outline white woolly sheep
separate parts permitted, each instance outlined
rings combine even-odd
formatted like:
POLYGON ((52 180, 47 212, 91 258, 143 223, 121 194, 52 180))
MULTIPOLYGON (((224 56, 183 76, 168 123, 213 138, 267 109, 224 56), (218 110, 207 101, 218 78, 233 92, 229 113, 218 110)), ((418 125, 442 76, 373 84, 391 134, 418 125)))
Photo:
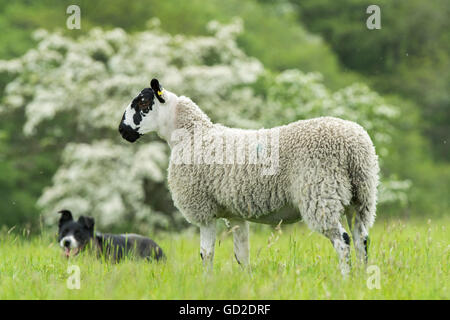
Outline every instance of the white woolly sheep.
POLYGON ((157 80, 153 79, 150 88, 144 89, 125 110, 119 129, 123 138, 133 143, 146 132, 155 131, 172 147, 168 175, 168 183, 175 205, 189 222, 200 226, 200 253, 205 265, 212 267, 216 234, 216 219, 225 218, 233 224, 234 250, 237 261, 245 265, 249 264, 249 221, 268 224, 291 223, 303 219, 309 228, 322 234, 330 239, 339 256, 341 272, 345 275, 350 272, 350 239, 341 222, 341 217, 345 214, 351 231, 358 259, 367 263, 368 230, 373 225, 375 217, 378 177, 379 168, 374 146, 367 132, 359 125, 353 122, 330 117, 324 117, 300 121, 271 129, 249 130, 229 128, 212 122, 193 101, 186 97, 176 95, 162 88, 157 80), (299 210, 281 210, 290 205, 299 210))

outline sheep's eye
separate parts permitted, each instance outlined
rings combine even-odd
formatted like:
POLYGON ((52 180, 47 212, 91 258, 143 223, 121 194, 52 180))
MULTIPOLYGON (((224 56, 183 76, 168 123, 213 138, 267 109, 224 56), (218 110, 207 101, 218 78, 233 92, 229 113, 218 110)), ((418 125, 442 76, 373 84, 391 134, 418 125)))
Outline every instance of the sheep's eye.
POLYGON ((142 110, 148 108, 150 105, 149 101, 144 98, 141 98, 138 102, 138 107, 142 110))

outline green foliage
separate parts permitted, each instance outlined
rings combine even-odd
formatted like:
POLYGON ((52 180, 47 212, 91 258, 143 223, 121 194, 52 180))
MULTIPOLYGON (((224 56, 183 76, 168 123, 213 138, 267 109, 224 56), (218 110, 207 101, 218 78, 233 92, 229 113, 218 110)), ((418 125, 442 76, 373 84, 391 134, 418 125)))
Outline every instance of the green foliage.
POLYGON ((112 28, 119 27, 131 32, 144 30, 150 18, 157 17, 161 22, 162 28, 171 34, 206 35, 205 25, 213 19, 223 23, 229 23, 232 18, 239 16, 244 22, 245 31, 239 36, 238 43, 246 53, 261 60, 266 67, 279 71, 288 68, 298 68, 306 72, 318 71, 324 74, 326 83, 334 88, 341 87, 356 79, 356 75, 341 72, 335 55, 320 38, 311 34, 295 22, 296 17, 286 2, 275 5, 268 4, 262 5, 252 0, 243 2, 238 0, 223 1, 217 0, 203 0, 181 1, 176 0, 156 1, 139 0, 131 2, 127 0, 114 0, 114 5, 108 0, 82 0, 77 2, 81 9, 82 21, 81 30, 69 30, 65 28, 66 8, 73 2, 66 0, 47 0, 31 3, 25 0, 12 2, 1 0, 0 5, 5 11, 0 17, 0 23, 4 20, 4 26, 11 32, 0 34, 0 58, 10 58, 22 54, 34 44, 30 33, 39 28, 51 30, 59 29, 67 35, 78 36, 87 32, 93 27, 112 28))
POLYGON ((38 226, 39 220, 39 212, 35 205, 37 199, 41 194, 43 186, 47 185, 51 182, 51 178, 59 163, 57 155, 60 145, 48 146, 45 138, 40 140, 33 137, 25 137, 18 131, 17 125, 24 121, 23 109, 19 112, 15 112, 1 115, 0 140, 0 224, 4 224, 10 227, 18 224, 34 230, 38 226))
POLYGON ((431 139, 434 153, 442 160, 448 161, 450 153, 448 138, 450 118, 450 40, 450 26, 449 22, 450 6, 448 1, 444 0, 423 1, 419 0, 381 0, 376 3, 381 8, 381 30, 368 30, 365 23, 368 16, 366 9, 369 4, 362 0, 329 1, 325 0, 291 0, 298 10, 301 22, 310 30, 322 35, 338 55, 340 60, 345 66, 368 76, 376 89, 386 93, 397 93, 415 102, 422 112, 425 122, 422 128, 431 139))
POLYGON ((448 197, 450 176, 450 165, 447 163, 439 164, 434 162, 431 157, 432 151, 431 147, 426 138, 421 133, 420 129, 424 126, 420 111, 411 103, 409 103, 397 96, 388 96, 386 100, 390 103, 397 106, 400 114, 399 121, 396 122, 392 138, 392 142, 389 146, 389 161, 385 163, 384 169, 386 174, 396 177, 404 177, 411 181, 413 187, 410 188, 409 193, 408 205, 402 208, 397 207, 394 205, 389 208, 381 206, 381 210, 389 209, 389 212, 394 212, 399 216, 407 217, 413 215, 430 216, 430 213, 441 215, 449 215, 450 209, 450 198, 448 197))

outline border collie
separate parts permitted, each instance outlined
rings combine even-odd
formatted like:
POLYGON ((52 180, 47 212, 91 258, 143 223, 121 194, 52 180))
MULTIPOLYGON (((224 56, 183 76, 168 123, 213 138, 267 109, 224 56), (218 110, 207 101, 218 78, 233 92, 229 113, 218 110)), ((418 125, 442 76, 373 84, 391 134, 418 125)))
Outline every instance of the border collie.
POLYGON ((152 239, 136 234, 105 234, 98 232, 94 232, 94 219, 90 217, 80 216, 77 222, 74 220, 72 214, 69 210, 62 210, 57 213, 61 214, 59 221, 58 242, 63 249, 66 257, 75 256, 86 248, 95 250, 97 254, 116 262, 120 261, 125 256, 134 256, 150 260, 160 260, 166 258, 161 248, 152 239))

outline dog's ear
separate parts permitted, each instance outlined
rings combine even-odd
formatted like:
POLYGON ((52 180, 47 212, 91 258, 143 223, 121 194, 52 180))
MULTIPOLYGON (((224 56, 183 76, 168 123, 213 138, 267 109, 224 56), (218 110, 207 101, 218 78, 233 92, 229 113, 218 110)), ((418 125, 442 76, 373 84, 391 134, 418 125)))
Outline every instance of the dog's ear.
POLYGON ((156 78, 153 78, 151 81, 150 85, 155 94, 155 95, 160 103, 165 103, 165 101, 162 97, 163 89, 159 82, 156 78))
POLYGON ((68 210, 62 210, 58 212, 61 215, 59 221, 59 227, 60 227, 65 223, 73 220, 72 213, 68 210))
POLYGON ((86 229, 91 230, 93 230, 95 222, 94 218, 88 217, 80 216, 78 220, 79 223, 83 225, 86 229))

